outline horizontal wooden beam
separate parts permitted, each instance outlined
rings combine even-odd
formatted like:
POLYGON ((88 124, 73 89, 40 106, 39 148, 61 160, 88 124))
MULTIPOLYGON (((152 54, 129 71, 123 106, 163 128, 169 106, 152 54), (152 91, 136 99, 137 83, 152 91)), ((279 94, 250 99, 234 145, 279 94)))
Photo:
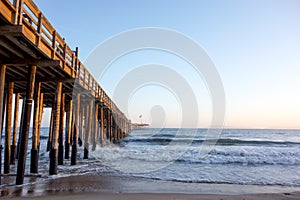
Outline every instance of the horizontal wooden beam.
POLYGON ((31 57, 35 58, 36 59, 40 58, 39 54, 35 49, 35 47, 31 46, 26 40, 25 38, 21 37, 16 37, 12 35, 5 35, 5 39, 6 38, 16 45, 25 52, 31 57))
POLYGON ((1 25, 0 28, 0 35, 7 35, 14 36, 18 36, 22 34, 22 26, 8 25, 1 25))
POLYGON ((0 64, 4 64, 8 66, 25 66, 34 65, 40 67, 55 67, 60 66, 60 61, 58 60, 34 59, 12 59, 8 60, 2 60, 1 59, 0 64))

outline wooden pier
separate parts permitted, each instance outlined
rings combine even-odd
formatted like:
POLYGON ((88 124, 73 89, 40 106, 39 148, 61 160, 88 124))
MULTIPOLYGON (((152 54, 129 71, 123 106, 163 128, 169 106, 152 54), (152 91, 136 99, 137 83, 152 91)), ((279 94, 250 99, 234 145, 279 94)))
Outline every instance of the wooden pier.
POLYGON ((78 144, 84 143, 84 158, 89 159, 89 151, 93 150, 105 140, 115 141, 122 138, 131 131, 131 123, 110 98, 84 66, 78 58, 78 48, 71 49, 35 4, 30 0, 0 0, 0 129, 0 139, 1 143, 0 158, 0 169, 2 173, 2 140, 4 140, 4 153, 3 174, 9 174, 11 165, 17 164, 16 185, 23 185, 27 151, 30 147, 30 172, 36 175, 39 171, 38 166, 40 143, 40 131, 44 108, 51 108, 51 117, 49 124, 48 150, 50 155, 49 164, 49 175, 57 174, 57 165, 64 165, 64 159, 71 159, 71 165, 76 165, 78 144), (33 113, 32 146, 28 147, 29 132, 31 121, 31 113, 33 113), (20 113, 22 120, 17 121, 20 113), (1 133, 5 126, 5 134, 1 133), (13 107, 13 99, 15 99, 15 104, 13 107), (22 107, 18 105, 22 102, 22 107), (1 138, 2 134, 6 137, 1 138))

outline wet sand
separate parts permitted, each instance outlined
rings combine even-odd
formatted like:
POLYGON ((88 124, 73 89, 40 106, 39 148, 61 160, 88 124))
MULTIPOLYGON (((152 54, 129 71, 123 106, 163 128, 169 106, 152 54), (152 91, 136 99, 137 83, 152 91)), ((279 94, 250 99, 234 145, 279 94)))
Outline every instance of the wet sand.
MULTIPOLYGON (((21 199, 25 198, 42 199, 64 199, 68 200, 85 199, 123 199, 121 200, 137 199, 221 199, 300 199, 300 187, 266 186, 245 185, 223 184, 188 183, 155 180, 142 178, 128 177, 123 177, 108 175, 86 174, 77 176, 58 178, 46 178, 34 177, 36 183, 30 183, 20 187, 5 185, 1 187, 1 199, 21 199)), ((15 177, 5 177, 4 181, 9 182, 15 177)), ((27 177, 25 181, 29 181, 33 177, 27 177)))

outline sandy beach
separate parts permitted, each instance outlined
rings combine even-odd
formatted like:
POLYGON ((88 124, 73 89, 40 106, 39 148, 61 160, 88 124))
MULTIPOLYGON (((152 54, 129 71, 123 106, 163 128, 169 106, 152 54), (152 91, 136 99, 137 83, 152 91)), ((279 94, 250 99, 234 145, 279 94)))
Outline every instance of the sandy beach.
MULTIPOLYGON (((135 199, 300 199, 300 188, 294 187, 270 186, 241 185, 227 184, 186 183, 155 180, 142 178, 128 177, 123 177, 108 175, 87 174, 83 175, 51 179, 47 178, 37 178, 35 183, 26 184, 20 188, 12 185, 2 186, 1 191, 1 199, 24 199, 22 198, 43 199, 57 199, 120 199, 124 200, 135 199)), ((13 179, 13 177, 5 177, 4 182, 13 179)))

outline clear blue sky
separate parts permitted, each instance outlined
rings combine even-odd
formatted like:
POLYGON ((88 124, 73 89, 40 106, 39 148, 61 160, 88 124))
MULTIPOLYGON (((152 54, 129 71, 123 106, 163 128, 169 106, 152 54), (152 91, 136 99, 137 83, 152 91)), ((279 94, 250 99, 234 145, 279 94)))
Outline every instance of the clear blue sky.
MULTIPOLYGON (((110 37, 121 32, 136 28, 147 27, 158 27, 176 30, 190 37, 196 41, 203 47, 214 62, 221 76, 225 90, 227 110, 225 126, 240 128, 300 128, 300 8, 300 1, 294 0, 230 0, 224 1, 209 0, 205 1, 197 0, 109 0, 63 1, 53 0, 49 1, 35 0, 35 2, 52 24, 65 39, 72 48, 79 46, 80 58, 84 61, 95 47, 110 37)), ((124 57, 114 64, 115 70, 121 66, 125 68, 148 63, 160 63, 171 66, 185 74, 194 89, 198 99, 200 118, 200 126, 205 127, 209 123, 211 112, 209 95, 203 81, 197 81, 190 70, 181 69, 189 66, 175 57, 162 52, 144 51, 124 57)), ((129 115, 135 121, 139 120, 137 115, 142 114, 144 122, 151 122, 149 110, 152 106, 158 104, 165 108, 165 114, 167 118, 167 126, 180 126, 180 108, 178 108, 176 98, 166 91, 159 87, 152 86, 142 89, 134 95, 129 106, 129 115)), ((101 83, 106 91, 111 94, 121 74, 110 73, 101 83)))

